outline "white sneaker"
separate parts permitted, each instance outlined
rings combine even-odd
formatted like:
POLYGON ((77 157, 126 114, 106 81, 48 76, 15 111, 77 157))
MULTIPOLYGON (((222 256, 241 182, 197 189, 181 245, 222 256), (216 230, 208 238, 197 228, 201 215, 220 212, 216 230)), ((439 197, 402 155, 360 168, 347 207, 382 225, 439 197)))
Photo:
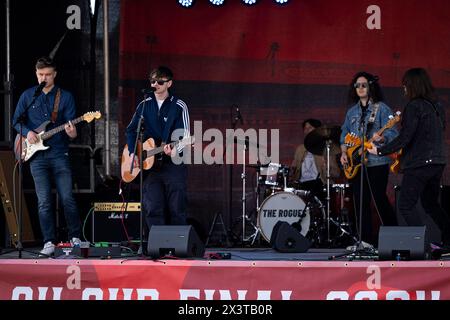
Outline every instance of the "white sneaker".
POLYGON ((70 240, 72 247, 80 247, 81 245, 81 240, 79 238, 73 237, 71 241, 70 240))
POLYGON ((49 256, 53 255, 55 250, 55 245, 50 241, 49 241, 45 243, 43 249, 39 252, 44 255, 49 256))

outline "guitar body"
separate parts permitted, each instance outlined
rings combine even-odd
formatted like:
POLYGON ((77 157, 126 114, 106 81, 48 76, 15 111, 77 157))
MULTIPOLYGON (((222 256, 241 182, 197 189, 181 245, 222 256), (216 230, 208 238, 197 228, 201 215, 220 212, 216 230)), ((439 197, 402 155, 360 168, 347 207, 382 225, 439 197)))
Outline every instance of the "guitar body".
POLYGON ((360 167, 361 167, 361 147, 360 145, 356 145, 347 149, 347 151, 348 165, 344 167, 344 173, 347 179, 353 179, 358 172, 360 167))
POLYGON ((50 121, 43 122, 37 129, 33 130, 38 133, 37 135, 39 140, 36 143, 32 144, 28 142, 27 138, 17 133, 14 144, 14 151, 16 160, 22 159, 23 163, 28 160, 38 151, 45 150, 49 148, 49 146, 45 146, 43 142, 42 136, 45 132, 45 130, 50 121), (20 147, 19 143, 23 144, 22 145, 22 154, 20 154, 20 147))
MULTIPOLYGON (((132 162, 132 158, 129 156, 130 152, 127 145, 125 145, 122 155, 121 162, 121 175, 124 182, 128 183, 132 181, 138 175, 140 171, 140 167, 134 167, 130 172, 132 162)), ((154 165, 155 159, 155 155, 146 157, 146 153, 150 153, 151 150, 155 149, 155 142, 152 138, 148 138, 143 144, 144 153, 143 154, 144 158, 143 163, 143 170, 149 170, 154 165)), ((138 144, 137 153, 136 157, 140 158, 141 150, 140 144, 138 144)))

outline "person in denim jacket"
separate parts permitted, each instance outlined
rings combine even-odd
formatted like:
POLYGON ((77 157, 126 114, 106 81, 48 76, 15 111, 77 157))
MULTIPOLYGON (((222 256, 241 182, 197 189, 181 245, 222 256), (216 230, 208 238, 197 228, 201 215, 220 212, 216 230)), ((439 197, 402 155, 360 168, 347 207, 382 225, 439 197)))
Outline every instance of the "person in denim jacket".
MULTIPOLYGON (((372 139, 378 145, 383 145, 393 140, 399 134, 395 128, 386 129, 381 136, 376 133, 389 121, 389 117, 393 115, 391 108, 383 102, 383 96, 377 77, 367 72, 358 72, 351 81, 349 91, 349 101, 354 105, 347 111, 340 138, 341 152, 340 162, 345 168, 349 163, 347 152, 348 147, 345 143, 345 137, 348 133, 352 133, 361 138, 364 132, 367 140, 372 139)), ((371 200, 374 199, 374 206, 378 215, 381 225, 397 225, 397 219, 386 193, 388 181, 390 159, 386 156, 381 157, 365 152, 366 161, 364 167, 362 196, 362 230, 359 230, 362 240, 376 245, 378 232, 373 232, 371 209, 371 200)), ((361 167, 355 176, 349 180, 352 186, 356 213, 358 222, 356 227, 359 228, 360 211, 359 207, 361 188, 361 167)))

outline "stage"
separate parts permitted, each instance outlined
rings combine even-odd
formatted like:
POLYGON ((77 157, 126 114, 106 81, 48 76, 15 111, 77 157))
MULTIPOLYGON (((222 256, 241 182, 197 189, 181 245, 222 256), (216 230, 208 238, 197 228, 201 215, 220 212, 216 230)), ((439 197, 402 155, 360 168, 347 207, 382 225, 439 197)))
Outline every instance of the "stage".
POLYGON ((269 248, 207 248, 203 258, 166 258, 153 260, 146 256, 132 255, 129 250, 122 250, 121 257, 82 258, 65 254, 56 258, 39 258, 33 253, 22 251, 22 258, 18 259, 19 252, 15 251, 0 256, 0 300, 235 300, 442 300, 450 300, 450 262, 444 256, 439 260, 403 261, 378 261, 376 256, 354 254, 344 249, 310 249, 304 253, 282 253, 269 248))

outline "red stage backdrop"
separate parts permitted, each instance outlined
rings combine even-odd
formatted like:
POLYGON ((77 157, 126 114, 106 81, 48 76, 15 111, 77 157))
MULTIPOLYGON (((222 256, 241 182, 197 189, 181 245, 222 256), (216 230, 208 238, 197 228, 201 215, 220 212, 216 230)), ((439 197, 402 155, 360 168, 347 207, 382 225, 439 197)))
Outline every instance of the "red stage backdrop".
MULTIPOLYGON (((378 75, 389 105, 395 110, 402 110, 404 103, 400 87, 402 75, 407 68, 419 66, 424 67, 429 71, 443 101, 447 104, 450 91, 450 2, 443 0, 422 1, 418 0, 401 1, 383 0, 342 0, 291 1, 282 6, 268 0, 262 0, 250 7, 237 0, 226 0, 224 6, 216 7, 205 0, 197 0, 192 8, 183 8, 174 0, 123 0, 121 9, 120 36, 120 99, 119 126, 122 132, 128 123, 141 96, 140 89, 148 86, 147 78, 150 69, 161 64, 171 66, 175 75, 174 92, 188 103, 192 121, 202 121, 203 131, 209 128, 217 128, 222 131, 232 127, 233 106, 239 106, 244 120, 241 128, 280 129, 280 163, 290 164, 296 145, 303 142, 301 123, 305 118, 315 117, 330 125, 341 125, 348 106, 346 98, 348 85, 356 71, 364 70, 378 75)), ((230 193, 228 169, 221 165, 191 165, 189 187, 190 215, 207 227, 215 212, 222 212, 229 224, 239 216, 241 201, 241 167, 235 165, 232 176, 232 209, 228 207, 230 193)), ((254 189, 254 169, 248 169, 247 192, 254 189)), ((392 176, 390 186, 391 200, 393 196, 392 186, 399 182, 399 177, 392 176)), ((251 195, 247 207, 254 207, 251 195)), ((448 169, 443 184, 448 184, 448 169)))

